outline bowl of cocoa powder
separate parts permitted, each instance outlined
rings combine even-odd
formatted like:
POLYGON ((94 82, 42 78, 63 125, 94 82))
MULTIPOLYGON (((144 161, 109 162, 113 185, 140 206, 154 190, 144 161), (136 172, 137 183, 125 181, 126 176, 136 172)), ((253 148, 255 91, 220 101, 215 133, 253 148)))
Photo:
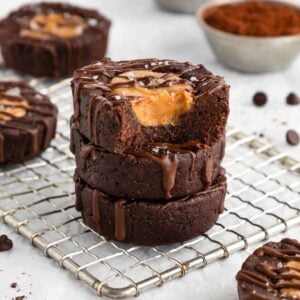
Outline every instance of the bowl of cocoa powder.
POLYGON ((288 2, 249 0, 245 1, 237 0, 215 0, 201 7, 197 13, 197 17, 211 47, 220 62, 226 66, 239 71, 256 73, 277 71, 286 68, 293 62, 300 52, 300 6, 288 2))

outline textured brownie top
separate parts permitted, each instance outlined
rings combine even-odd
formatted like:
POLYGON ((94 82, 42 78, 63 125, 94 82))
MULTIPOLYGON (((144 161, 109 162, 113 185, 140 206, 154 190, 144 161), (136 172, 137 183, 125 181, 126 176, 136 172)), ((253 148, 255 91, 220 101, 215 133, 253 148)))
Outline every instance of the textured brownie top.
POLYGON ((278 243, 270 242, 259 248, 250 256, 243 265, 241 270, 237 275, 240 299, 256 300, 261 299, 270 299, 274 300, 281 299, 291 300, 300 299, 300 244, 298 241, 287 238, 278 243))
POLYGON ((50 42, 61 41, 68 39, 80 39, 84 37, 88 37, 91 34, 107 32, 111 22, 94 10, 89 10, 66 4, 54 3, 42 3, 26 5, 11 13, 4 19, 0 23, 0 40, 7 39, 18 40, 27 40, 33 42, 39 43, 41 40, 50 42))
POLYGON ((109 59, 102 60, 75 71, 73 83, 74 101, 74 123, 80 124, 80 129, 94 144, 98 145, 105 142, 109 135, 117 137, 115 148, 124 148, 137 147, 150 141, 155 142, 182 143, 193 140, 198 140, 209 144, 223 135, 229 111, 228 102, 228 92, 229 88, 221 77, 213 75, 202 65, 193 65, 187 62, 183 63, 171 60, 145 59, 139 60, 114 62, 109 59), (101 136, 101 132, 105 126, 111 126, 111 131, 101 136), (118 142, 126 145, 119 146, 118 142))
POLYGON ((11 137, 16 135, 20 132, 27 132, 31 137, 31 144, 30 150, 33 154, 37 153, 40 149, 46 148, 53 136, 56 122, 57 109, 50 101, 48 97, 37 92, 27 84, 24 82, 0 82, 0 163, 4 161, 5 154, 4 151, 5 139, 12 139, 11 137), (44 133, 43 140, 43 145, 38 144, 40 139, 39 136, 42 129, 44 133))

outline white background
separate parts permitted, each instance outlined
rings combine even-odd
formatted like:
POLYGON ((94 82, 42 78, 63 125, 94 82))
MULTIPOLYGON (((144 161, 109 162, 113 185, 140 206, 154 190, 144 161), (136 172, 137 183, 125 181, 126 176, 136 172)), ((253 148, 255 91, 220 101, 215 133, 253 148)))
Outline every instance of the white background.
MULTIPOLYGON (((293 147, 286 144, 285 135, 287 129, 295 129, 300 133, 300 107, 285 105, 285 97, 289 92, 294 91, 300 93, 300 58, 288 69, 277 73, 258 75, 244 74, 229 70, 220 65, 209 48, 194 16, 168 13, 160 11, 151 0, 92 0, 86 1, 76 0, 69 2, 97 8, 112 20, 112 24, 108 55, 115 59, 130 59, 152 57, 174 59, 196 63, 202 63, 215 73, 222 75, 231 86, 231 108, 230 125, 237 127, 249 134, 258 133, 264 133, 267 140, 275 144, 277 148, 292 155, 300 161, 300 147, 293 147), (259 90, 265 91, 269 97, 269 102, 265 107, 261 108, 254 107, 251 101, 252 95, 259 90)), ((55 263, 41 254, 39 250, 33 248, 22 237, 15 235, 6 225, 0 224, 0 234, 6 233, 13 239, 15 246, 11 252, 0 253, 0 299, 10 299, 19 295, 26 295, 30 300, 97 299, 91 290, 75 280, 73 276, 66 271, 59 269, 55 263), (11 282, 17 282, 20 290, 10 288, 11 282)), ((140 299, 203 299, 230 300, 237 299, 235 275, 244 259, 254 250, 251 246, 248 250, 235 254, 225 261, 215 263, 202 270, 194 271, 182 279, 171 282, 161 288, 148 291, 140 296, 140 299)), ((5 1, 0 1, 0 13, 2 17, 10 10, 25 2, 21 0, 5 1)), ((285 234, 292 237, 300 239, 299 226, 285 234)), ((281 236, 275 236, 277 241, 281 236)))

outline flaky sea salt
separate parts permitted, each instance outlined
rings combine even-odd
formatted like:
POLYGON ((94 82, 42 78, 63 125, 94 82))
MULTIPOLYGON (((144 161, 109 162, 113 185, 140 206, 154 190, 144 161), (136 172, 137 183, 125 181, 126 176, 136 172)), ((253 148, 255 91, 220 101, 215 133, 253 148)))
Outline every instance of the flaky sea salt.
POLYGON ((13 96, 20 96, 20 89, 19 87, 16 87, 12 88, 6 91, 6 94, 13 96))
POLYGON ((113 97, 116 99, 114 100, 121 100, 123 98, 121 96, 117 95, 113 97))
POLYGON ((194 76, 193 75, 190 79, 190 81, 193 81, 191 82, 195 81, 194 82, 197 81, 199 80, 194 76))
POLYGON ((135 76, 133 72, 129 72, 128 71, 127 76, 129 80, 134 80, 135 78, 135 76))

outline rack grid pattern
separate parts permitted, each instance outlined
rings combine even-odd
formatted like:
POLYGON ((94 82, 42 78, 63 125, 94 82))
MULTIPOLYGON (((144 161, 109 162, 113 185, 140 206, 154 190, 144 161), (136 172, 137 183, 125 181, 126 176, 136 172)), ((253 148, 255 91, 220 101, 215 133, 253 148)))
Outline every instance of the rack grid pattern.
MULTIPOLYGON (((138 295, 147 288, 162 285, 171 280, 222 258, 227 258, 236 251, 245 249, 249 244, 268 239, 272 235, 286 231, 292 226, 300 224, 300 164, 283 153, 277 152, 271 144, 267 144, 256 136, 247 136, 237 129, 229 128, 227 132, 227 148, 223 166, 227 169, 228 187, 225 212, 221 215, 215 226, 205 234, 187 242, 157 247, 143 247, 108 241, 84 225, 80 215, 75 209, 73 174, 75 166, 73 157, 69 150, 69 118, 73 109, 68 79, 59 82, 25 77, 30 84, 40 91, 49 95, 60 111, 57 134, 52 146, 37 158, 25 163, 0 169, 0 217, 4 223, 14 228, 16 232, 24 236, 30 243, 43 251, 45 255, 57 261, 60 267, 67 269, 93 289, 100 296, 115 298, 123 298, 138 295)), ((2 70, 0 80, 21 79, 10 71, 2 70)))

